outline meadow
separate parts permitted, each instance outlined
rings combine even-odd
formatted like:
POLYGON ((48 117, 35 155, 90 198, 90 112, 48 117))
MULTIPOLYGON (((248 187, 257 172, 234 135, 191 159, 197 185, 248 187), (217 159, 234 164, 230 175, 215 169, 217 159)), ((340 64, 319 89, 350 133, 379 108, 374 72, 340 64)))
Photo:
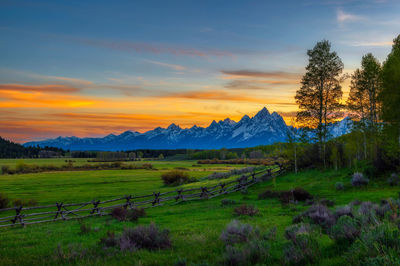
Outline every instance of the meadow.
MULTIPOLYGON (((0 228, 0 265, 28 265, 77 264, 94 265, 98 264, 115 265, 121 264, 142 265, 173 265, 178 261, 186 260, 188 265, 219 265, 225 248, 220 238, 221 232, 232 219, 255 226, 265 233, 276 227, 276 238, 271 243, 267 264, 282 265, 283 250, 288 241, 284 236, 285 228, 292 224, 293 217, 310 206, 301 203, 297 204, 282 205, 278 198, 258 199, 258 194, 266 190, 280 191, 300 187, 304 188, 316 197, 329 199, 335 202, 335 206, 343 205, 355 200, 379 202, 382 198, 397 197, 399 189, 388 185, 383 181, 372 179, 368 186, 361 188, 353 188, 350 183, 352 171, 348 169, 342 169, 338 171, 330 170, 325 171, 313 170, 303 171, 298 174, 288 173, 273 180, 260 183, 250 187, 246 193, 237 192, 228 195, 207 200, 187 202, 171 206, 163 206, 147 209, 147 215, 136 222, 121 222, 111 217, 93 217, 81 221, 77 220, 11 228, 0 228), (125 228, 149 224, 155 222, 160 228, 169 229, 173 248, 157 251, 139 250, 134 252, 105 249, 100 245, 100 239, 110 231, 120 234, 125 228), (222 206, 220 201, 224 198, 232 199, 241 204, 252 205, 259 209, 259 214, 253 217, 245 216, 235 217, 232 210, 238 205, 222 206), (336 182, 343 182, 345 189, 341 191, 335 191, 336 182), (93 229, 84 235, 81 230, 82 223, 93 229)), ((136 192, 171 189, 162 184, 160 177, 161 172, 176 168, 187 168, 190 176, 201 178, 215 171, 223 171, 242 166, 212 165, 193 166, 196 162, 190 161, 171 162, 163 161, 152 162, 157 170, 110 170, 43 173, 0 176, 1 180, 0 191, 5 192, 11 198, 36 198, 39 204, 53 203, 57 201, 75 202, 100 198, 107 198, 136 192)), ((333 240, 322 234, 319 243, 322 255, 317 264, 324 265, 340 265, 347 262, 337 251, 333 240)))

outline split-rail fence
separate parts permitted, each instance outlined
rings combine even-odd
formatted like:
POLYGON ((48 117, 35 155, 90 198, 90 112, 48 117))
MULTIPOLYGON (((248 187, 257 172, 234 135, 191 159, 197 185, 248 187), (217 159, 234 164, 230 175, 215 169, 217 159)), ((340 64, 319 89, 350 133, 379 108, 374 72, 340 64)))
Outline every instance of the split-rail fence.
POLYGON ((97 200, 81 203, 72 203, 66 204, 62 202, 58 202, 54 205, 25 207, 21 206, 4 209, 0 209, 0 227, 4 227, 20 225, 22 226, 47 222, 51 222, 63 220, 79 219, 94 216, 110 215, 112 209, 117 207, 132 208, 147 208, 171 204, 178 204, 178 203, 192 200, 207 199, 242 190, 261 181, 267 180, 281 174, 285 169, 281 164, 273 168, 267 168, 261 171, 251 173, 227 182, 221 182, 215 185, 207 187, 188 188, 188 189, 179 188, 175 190, 164 192, 154 192, 151 194, 134 196, 130 195, 103 201, 97 200))

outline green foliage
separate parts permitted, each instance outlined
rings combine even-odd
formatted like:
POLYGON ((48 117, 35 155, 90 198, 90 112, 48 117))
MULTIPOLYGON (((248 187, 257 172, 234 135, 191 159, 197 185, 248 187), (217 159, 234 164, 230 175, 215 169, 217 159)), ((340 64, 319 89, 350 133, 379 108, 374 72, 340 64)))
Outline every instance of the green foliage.
POLYGON ((164 184, 169 185, 180 185, 185 183, 189 181, 189 175, 187 172, 179 170, 171 170, 171 171, 163 173, 161 176, 162 180, 163 180, 164 184))
POLYGON ((9 206, 9 202, 10 202, 8 197, 3 193, 0 193, 0 209, 4 209, 8 207, 9 206))
POLYGON ((361 226, 357 221, 357 220, 347 215, 342 215, 338 220, 335 225, 331 228, 330 232, 330 236, 341 245, 345 245, 350 244, 355 241, 356 238, 360 235, 361 231, 361 226))

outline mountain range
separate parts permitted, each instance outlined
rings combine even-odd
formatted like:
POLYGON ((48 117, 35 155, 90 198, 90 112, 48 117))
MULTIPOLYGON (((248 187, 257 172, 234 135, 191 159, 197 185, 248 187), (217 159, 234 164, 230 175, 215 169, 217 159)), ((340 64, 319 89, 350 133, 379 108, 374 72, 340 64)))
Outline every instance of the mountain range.
MULTIPOLYGON (((285 142, 287 138, 287 133, 288 127, 282 117, 276 112, 270 113, 265 106, 264 108, 251 118, 246 114, 237 122, 227 118, 218 122, 214 121, 207 127, 199 127, 195 125, 190 128, 183 129, 174 123, 166 128, 158 127, 144 133, 126 131, 119 135, 111 134, 101 138, 58 137, 41 141, 27 142, 23 146, 49 146, 72 150, 103 150, 110 151, 144 149, 206 149, 233 148, 254 147, 252 146, 272 144, 278 142, 285 142)), ((349 122, 350 120, 347 118, 333 124, 330 128, 331 136, 336 137, 348 133, 350 130, 349 122)))

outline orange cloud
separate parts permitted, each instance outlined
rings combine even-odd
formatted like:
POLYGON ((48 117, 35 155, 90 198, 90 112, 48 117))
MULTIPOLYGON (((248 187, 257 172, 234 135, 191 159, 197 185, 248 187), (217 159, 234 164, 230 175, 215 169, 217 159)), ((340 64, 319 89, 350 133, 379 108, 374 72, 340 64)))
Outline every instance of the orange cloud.
POLYGON ((228 79, 249 78, 254 78, 285 79, 293 79, 297 80, 301 78, 301 74, 297 73, 291 73, 287 72, 279 71, 264 72, 260 71, 245 70, 229 71, 224 70, 220 73, 224 74, 223 79, 228 79))
POLYGON ((38 92, 59 93, 73 93, 78 92, 81 90, 78 88, 64 85, 52 84, 34 85, 12 84, 0 84, 0 90, 3 91, 17 91, 34 92, 38 92))

